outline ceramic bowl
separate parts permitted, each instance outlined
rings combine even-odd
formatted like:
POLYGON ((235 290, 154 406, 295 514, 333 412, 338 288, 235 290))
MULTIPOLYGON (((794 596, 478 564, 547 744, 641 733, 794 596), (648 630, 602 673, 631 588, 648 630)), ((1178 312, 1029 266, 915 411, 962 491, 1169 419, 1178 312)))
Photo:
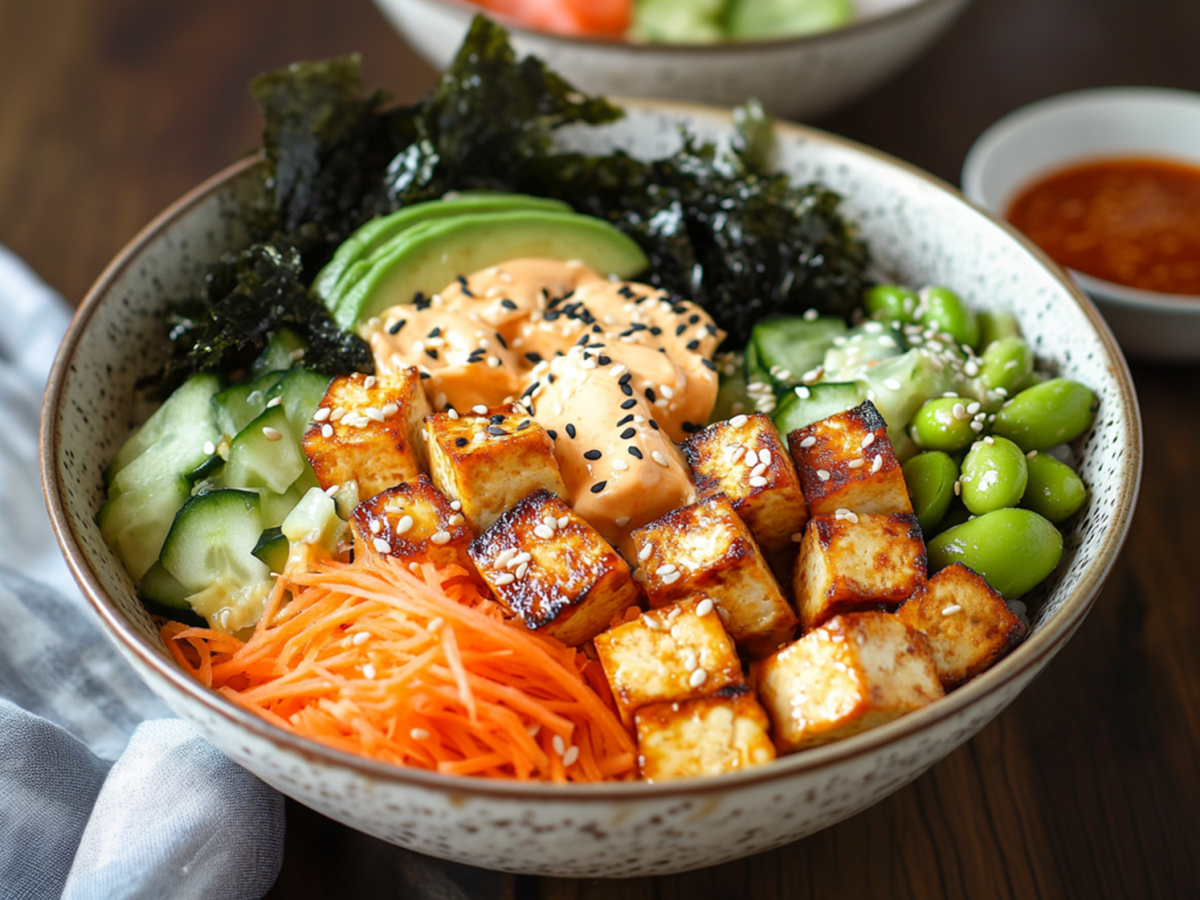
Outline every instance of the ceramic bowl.
MULTIPOLYGON (((1160 88, 1105 88, 1077 92, 1046 99, 1016 111, 991 126, 972 147, 963 165, 962 184, 967 197, 1001 215, 1020 191, 1046 173, 1086 161, 1118 157, 1156 157, 1200 166, 1200 94, 1160 88)), ((1171 363, 1200 362, 1200 298, 1139 290, 1070 270, 1071 275, 1098 305, 1129 357, 1171 363)))
MULTIPOLYGON (((110 639, 155 692, 226 754, 279 790, 350 827, 424 853, 501 870, 578 877, 652 875, 707 866, 786 844, 854 814, 907 783, 976 733, 1042 671, 1081 623, 1106 577, 1129 528, 1140 478, 1141 432, 1135 395, 1120 351, 1093 305, 1027 241, 925 173, 864 147, 807 128, 779 126, 779 165, 799 181, 820 179, 844 195, 846 214, 859 223, 884 272, 911 284, 951 284, 974 304, 1014 311, 1047 368, 1089 384, 1101 400, 1095 426, 1075 446, 1082 476, 1091 489, 1087 505, 1066 530, 1063 564, 1028 600, 1033 624, 1029 638, 993 668, 942 700, 875 730, 737 774, 675 782, 556 786, 445 776, 363 760, 284 732, 200 685, 172 662, 123 568, 102 540, 94 519, 103 499, 101 471, 128 434, 136 414, 134 383, 162 360, 164 306, 196 285, 206 262, 245 241, 237 210, 257 188, 254 159, 237 164, 189 193, 148 226, 109 266, 84 301, 67 335, 51 376, 42 427, 42 464, 49 509, 67 559, 110 639)), ((728 139, 732 125, 727 111, 628 101, 628 118, 591 134, 576 132, 570 140, 594 151, 619 147, 644 158, 674 149, 682 124, 706 139, 728 139)))
MULTIPOLYGON (((539 32, 505 21, 514 47, 521 54, 535 54, 582 91, 593 94, 656 98, 732 106, 756 96, 773 115, 804 120, 833 111, 860 97, 911 62, 938 37, 970 0, 858 0, 855 22, 844 28, 814 35, 769 41, 691 45, 640 44, 613 40, 588 40, 539 32)), ((434 67, 443 71, 455 55, 472 19, 481 9, 463 0, 374 0, 379 8, 406 40, 434 67)))

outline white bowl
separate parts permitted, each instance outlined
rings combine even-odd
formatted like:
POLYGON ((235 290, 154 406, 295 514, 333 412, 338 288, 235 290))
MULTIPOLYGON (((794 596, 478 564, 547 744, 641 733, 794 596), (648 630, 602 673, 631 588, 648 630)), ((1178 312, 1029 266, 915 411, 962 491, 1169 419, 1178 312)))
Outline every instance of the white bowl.
MULTIPOLYGON (((1001 215, 1020 191, 1050 171, 1094 159, 1121 157, 1157 157, 1200 166, 1200 94, 1161 88, 1101 88, 1061 95, 1029 105, 997 121, 977 140, 966 157, 961 178, 966 197, 1001 215)), ((1176 363, 1200 361, 1200 297, 1167 294, 1136 289, 1070 270, 1071 274, 1099 306, 1129 357, 1176 363)))
MULTIPOLYGON (((770 113, 794 119, 809 119, 851 103, 914 59, 939 36, 970 0, 856 0, 857 16, 849 26, 820 34, 769 41, 699 45, 638 44, 613 40, 591 40, 555 35, 524 28, 503 19, 518 55, 535 54, 579 89, 592 94, 658 98, 732 106, 756 96, 770 113)), ((483 10, 463 0, 375 0, 377 6, 411 45, 434 67, 443 71, 454 57, 474 16, 483 10)))
MULTIPOLYGON (((136 411, 134 384, 163 360, 165 304, 195 288, 207 262, 247 240, 236 213, 261 184, 252 160, 237 164, 191 192, 156 219, 108 267, 81 306, 51 372, 42 427, 43 480, 54 525, 68 560, 110 639, 157 694, 230 757, 284 793, 353 828, 424 853, 496 869, 573 877, 654 875, 707 866, 786 844, 858 812, 905 784, 975 734, 1043 670, 1082 622, 1117 555, 1130 525, 1141 472, 1141 430, 1131 379, 1115 341, 1090 302, 1020 235, 969 204, 944 184, 902 162, 842 139, 796 126, 779 126, 779 165, 799 182, 820 178, 843 195, 845 213, 859 223, 885 272, 910 284, 950 284, 975 305, 1008 309, 1017 315, 1038 354, 1052 370, 1089 384, 1101 401, 1095 425, 1075 446, 1081 475, 1091 489, 1086 508, 1066 528, 1063 564, 1028 598, 1034 622, 1030 637, 997 665, 943 699, 873 731, 739 773, 677 782, 555 786, 447 776, 361 759, 285 732, 199 684, 171 659, 123 567, 103 541, 93 517, 103 501, 102 469, 128 434, 136 411)), ((674 150, 683 124, 703 138, 729 138, 732 127, 727 111, 662 104, 628 103, 628 118, 594 133, 576 131, 569 139, 594 151, 622 147, 641 158, 674 150)))

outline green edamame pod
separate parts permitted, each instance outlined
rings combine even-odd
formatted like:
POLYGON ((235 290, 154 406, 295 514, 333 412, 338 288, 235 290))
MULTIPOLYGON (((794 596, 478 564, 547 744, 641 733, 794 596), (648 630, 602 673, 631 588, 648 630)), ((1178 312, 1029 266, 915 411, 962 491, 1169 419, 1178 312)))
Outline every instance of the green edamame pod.
POLYGON ((975 348, 979 341, 979 324, 976 316, 954 292, 944 287, 931 286, 924 289, 920 294, 922 311, 919 321, 924 325, 935 325, 941 331, 951 335, 958 344, 975 348))
POLYGON ((975 444, 962 462, 961 491, 964 504, 974 515, 982 515, 1001 508, 1017 506, 1025 492, 1028 478, 1026 457, 1017 445, 1005 438, 992 436, 975 444))
POLYGON ((953 453, 970 445, 979 435, 971 428, 972 416, 966 409, 973 401, 960 398, 939 397, 927 401, 915 414, 910 425, 910 433, 917 446, 923 449, 953 453))
POLYGON ((1027 379, 1033 368, 1034 356, 1027 343, 1021 337, 1006 337, 993 342, 985 351, 979 363, 979 380, 981 387, 988 391, 1003 389, 1010 397, 1017 393, 1017 387, 1027 379))
POLYGON ((1097 402, 1095 394, 1084 385, 1068 379, 1054 378, 1022 391, 996 413, 992 428, 993 433, 1010 439, 1024 451, 1039 450, 1073 440, 1089 428, 1093 422, 1097 402))
POLYGON ((1021 332, 1016 318, 1011 312, 996 310, 982 310, 977 315, 980 332, 979 348, 984 351, 994 342, 1003 338, 1012 337, 1021 337, 1021 332))
POLYGON ((915 513, 924 534, 931 534, 943 518, 955 497, 954 484, 958 477, 958 467, 948 455, 939 451, 927 451, 914 456, 903 464, 902 470, 915 513))
POLYGON ((917 294, 910 289, 899 285, 881 284, 868 289, 864 296, 864 303, 869 313, 875 318, 888 322, 897 321, 907 324, 915 322, 914 312, 918 304, 917 294))
POLYGON ((926 545, 931 574, 957 562, 963 563, 984 577, 990 586, 1010 600, 1028 592, 1054 570, 1062 557, 1062 535, 1048 520, 1032 511, 1018 508, 1006 508, 987 513, 941 533, 926 545))
POLYGON ((1064 521, 1076 513, 1083 505, 1087 498, 1087 490, 1082 480, 1072 468, 1048 454, 1033 452, 1027 459, 1028 482, 1020 505, 1039 514, 1056 524, 1064 521))

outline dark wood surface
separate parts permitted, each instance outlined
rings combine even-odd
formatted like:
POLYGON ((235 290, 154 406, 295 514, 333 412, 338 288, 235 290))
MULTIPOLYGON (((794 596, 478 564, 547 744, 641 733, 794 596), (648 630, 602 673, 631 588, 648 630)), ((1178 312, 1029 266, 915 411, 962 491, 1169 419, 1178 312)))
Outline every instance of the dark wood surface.
MULTIPOLYGON (((980 735, 905 789, 845 823, 775 852, 681 876, 621 882, 513 878, 426 859, 363 836, 290 802, 285 862, 272 897, 545 898, 912 897, 1030 898, 1167 897, 1200 895, 1200 590, 1196 588, 1200 369, 1133 366, 1145 423, 1146 464, 1140 504, 1128 544, 1090 618, 1048 671, 980 735)), ((171 200, 258 144, 258 118, 244 87, 251 75, 295 60, 362 50, 368 84, 386 85, 402 100, 416 99, 436 77, 392 32, 367 0, 0 0, 0 239, 74 303, 124 243, 171 200)), ((814 124, 884 149, 956 183, 962 159, 974 138, 994 119, 1034 99, 1091 85, 1144 84, 1200 90, 1200 2, 1188 0, 978 0, 926 56, 886 87, 850 108, 814 124)))

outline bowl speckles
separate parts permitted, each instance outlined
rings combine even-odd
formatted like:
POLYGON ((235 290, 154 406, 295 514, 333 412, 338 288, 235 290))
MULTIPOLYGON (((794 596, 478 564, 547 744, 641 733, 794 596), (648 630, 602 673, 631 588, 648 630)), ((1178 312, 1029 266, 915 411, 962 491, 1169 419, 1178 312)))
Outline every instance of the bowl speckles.
MULTIPOLYGON (((43 477, 54 526, 73 570, 113 642, 152 688, 224 752, 283 792, 349 826, 421 852, 495 869, 573 877, 651 875, 707 866, 779 846, 850 816, 904 785, 977 732, 1039 674, 1083 620, 1118 552, 1131 520, 1141 472, 1141 431, 1131 380, 1113 339, 1091 304, 1015 232, 964 202, 954 191, 915 169, 857 145, 812 130, 780 125, 780 165, 800 181, 819 177, 844 195, 846 213, 859 223, 886 272, 907 282, 950 284, 975 305, 1013 310, 1046 366, 1090 385, 1102 400, 1095 426, 1077 445, 1081 473, 1091 490, 1087 507, 1067 528, 1063 565, 1028 599, 1035 625, 1029 638, 999 665, 932 706, 873 731, 742 773, 688 782, 555 787, 442 776, 359 759, 284 733, 198 684, 173 664, 123 569, 105 545, 93 520, 102 500, 101 471, 138 417, 133 383, 161 361, 164 304, 195 284, 204 264, 243 239, 234 212, 255 183, 252 160, 237 164, 190 193, 143 231, 100 277, 69 331, 51 377, 42 427, 43 477)), ((671 149, 682 122, 705 138, 728 137, 728 115, 704 108, 630 101, 628 119, 592 134, 577 131, 563 139, 593 148, 621 146, 642 157, 671 149)))

